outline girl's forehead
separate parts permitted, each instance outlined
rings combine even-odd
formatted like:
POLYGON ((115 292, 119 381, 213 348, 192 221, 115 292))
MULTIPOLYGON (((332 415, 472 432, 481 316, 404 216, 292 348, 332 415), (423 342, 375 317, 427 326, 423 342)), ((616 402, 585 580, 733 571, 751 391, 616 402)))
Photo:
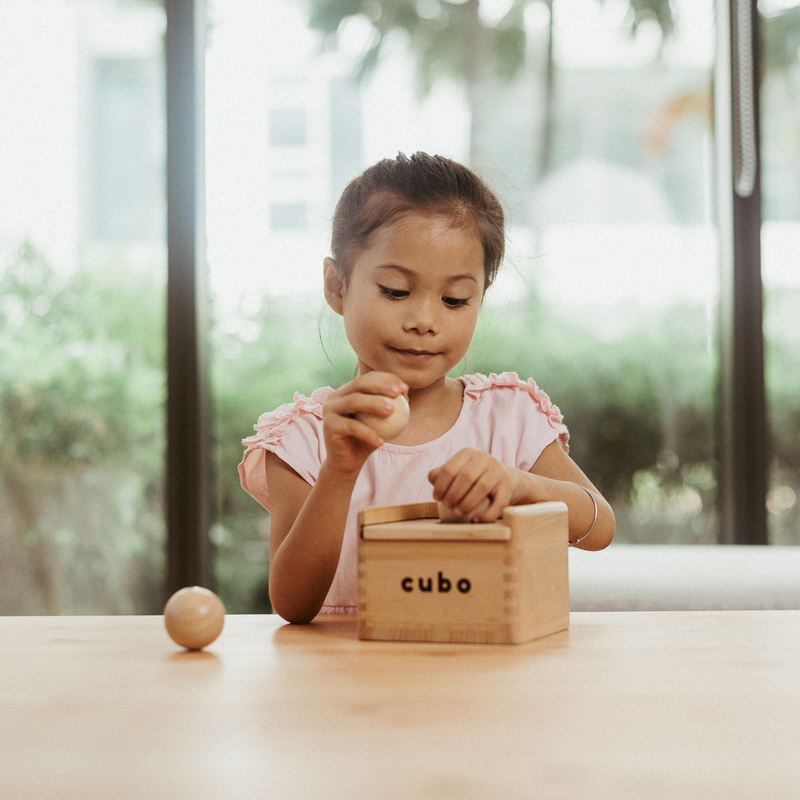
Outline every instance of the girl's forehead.
POLYGON ((452 219, 442 215, 408 214, 375 230, 355 258, 353 268, 357 273, 365 278, 374 271, 403 273, 409 278, 451 282, 457 279, 470 279, 483 288, 486 280, 483 248, 480 238, 472 226, 464 227, 454 224, 452 219))
POLYGON ((429 214, 418 212, 406 212, 389 220, 372 231, 364 244, 365 249, 379 245, 409 245, 429 243, 435 244, 444 242, 466 248, 479 247, 482 251, 482 245, 477 227, 469 220, 464 225, 445 214, 429 214))

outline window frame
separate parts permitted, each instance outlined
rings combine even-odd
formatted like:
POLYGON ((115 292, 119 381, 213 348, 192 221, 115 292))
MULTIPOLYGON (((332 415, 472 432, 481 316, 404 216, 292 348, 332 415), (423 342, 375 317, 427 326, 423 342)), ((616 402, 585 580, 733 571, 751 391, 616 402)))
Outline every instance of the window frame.
POLYGON ((167 534, 166 596, 187 585, 212 586, 209 539, 211 512, 211 427, 207 340, 207 273, 205 259, 204 167, 204 65, 206 41, 206 0, 165 0, 166 21, 167 187, 167 440, 165 491, 167 534))
POLYGON ((768 492, 769 450, 765 379, 761 258, 761 192, 759 80, 760 51, 757 0, 722 0, 716 4, 717 54, 715 85, 715 129, 717 160, 717 194, 720 261, 718 415, 717 439, 719 450, 719 542, 723 544, 768 544, 766 497, 768 492))

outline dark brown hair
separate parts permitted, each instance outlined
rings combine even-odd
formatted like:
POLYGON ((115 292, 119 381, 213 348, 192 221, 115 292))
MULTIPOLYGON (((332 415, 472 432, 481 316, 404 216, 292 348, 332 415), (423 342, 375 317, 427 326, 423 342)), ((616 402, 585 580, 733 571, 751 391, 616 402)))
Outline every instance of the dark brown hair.
POLYGON ((355 260, 371 233, 399 216, 410 212, 446 216, 457 227, 474 227, 483 246, 486 289, 493 282, 503 257, 505 247, 504 212, 496 196, 476 174, 466 167, 445 157, 418 152, 409 157, 401 153, 394 159, 385 159, 369 168, 346 187, 336 207, 332 228, 331 253, 339 268, 343 279, 347 280, 355 260))

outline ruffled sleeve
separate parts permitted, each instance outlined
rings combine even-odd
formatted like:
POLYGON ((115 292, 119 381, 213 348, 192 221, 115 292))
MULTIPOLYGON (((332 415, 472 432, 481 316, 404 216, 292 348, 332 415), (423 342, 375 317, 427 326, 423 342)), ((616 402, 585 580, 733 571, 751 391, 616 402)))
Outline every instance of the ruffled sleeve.
POLYGON ((262 414, 254 428, 257 433, 241 441, 247 448, 238 469, 242 487, 266 508, 270 510, 269 488, 267 484, 264 455, 266 451, 273 452, 312 486, 315 482, 325 454, 322 432, 322 408, 333 390, 328 387, 315 391, 310 398, 296 393, 292 402, 281 406, 273 411, 262 414))
POLYGON ((496 437, 504 439, 503 451, 507 452, 509 447, 515 447, 517 467, 529 470, 544 448, 553 441, 557 441, 565 452, 569 451, 569 433, 559 409, 537 385, 533 379, 521 380, 515 372, 506 372, 499 374, 493 373, 487 376, 480 374, 465 376, 462 380, 465 384, 465 398, 478 409, 482 418, 491 418, 496 437))

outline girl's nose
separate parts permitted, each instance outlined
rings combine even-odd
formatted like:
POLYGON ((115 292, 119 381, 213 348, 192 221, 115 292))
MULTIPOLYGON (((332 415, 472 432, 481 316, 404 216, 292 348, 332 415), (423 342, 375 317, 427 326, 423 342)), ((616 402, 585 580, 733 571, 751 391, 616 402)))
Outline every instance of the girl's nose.
POLYGON ((434 304, 426 299, 421 299, 416 302, 410 303, 407 307, 409 312, 406 318, 404 325, 406 330, 414 330, 421 334, 430 333, 436 333, 438 330, 438 322, 434 304))

